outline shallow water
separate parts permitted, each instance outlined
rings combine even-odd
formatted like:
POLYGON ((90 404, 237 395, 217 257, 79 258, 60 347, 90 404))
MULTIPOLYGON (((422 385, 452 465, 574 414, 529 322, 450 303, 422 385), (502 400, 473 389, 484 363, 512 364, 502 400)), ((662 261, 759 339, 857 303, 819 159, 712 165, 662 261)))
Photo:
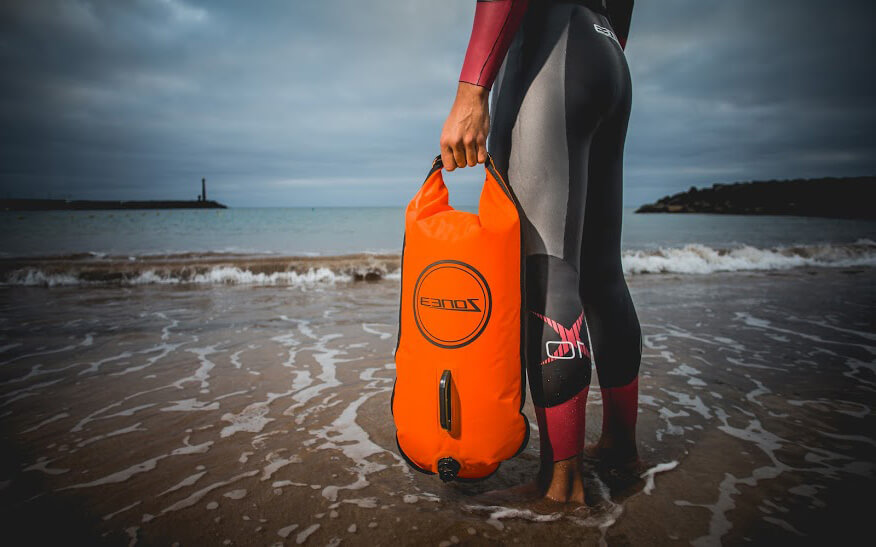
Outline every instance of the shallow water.
MULTIPOLYGON (((638 435, 642 455, 652 467, 641 479, 588 468, 588 509, 485 505, 474 495, 531 480, 538 466, 538 434, 530 401, 524 409, 534 427, 527 449, 483 483, 460 486, 412 471, 397 454, 389 405, 398 308, 398 282, 314 282, 287 286, 208 285, 33 288, 0 288, 0 423, 3 443, 0 488, 6 525, 36 540, 85 538, 115 544, 401 544, 506 543, 712 544, 835 539, 838 526, 847 533, 868 529, 863 496, 873 491, 876 448, 873 408, 876 385, 876 269, 799 269, 786 272, 635 276, 630 281, 645 336, 638 435)), ((601 420, 598 389, 592 389, 588 409, 588 439, 597 439, 601 420)))
MULTIPOLYGON (((216 210, 179 209, 165 210, 65 211, 0 212, 0 257, 52 256, 86 253, 102 255, 135 256, 188 253, 220 253, 326 256, 364 252, 397 253, 401 251, 404 227, 404 207, 274 207, 216 210)), ((851 243, 861 239, 876 240, 876 220, 774 216, 691 214, 634 214, 635 208, 625 208, 623 214, 622 246, 625 251, 652 251, 662 248, 675 249, 694 244, 720 249, 748 246, 764 250, 778 246, 851 243)), ((476 213, 477 206, 453 204, 458 209, 476 213)))

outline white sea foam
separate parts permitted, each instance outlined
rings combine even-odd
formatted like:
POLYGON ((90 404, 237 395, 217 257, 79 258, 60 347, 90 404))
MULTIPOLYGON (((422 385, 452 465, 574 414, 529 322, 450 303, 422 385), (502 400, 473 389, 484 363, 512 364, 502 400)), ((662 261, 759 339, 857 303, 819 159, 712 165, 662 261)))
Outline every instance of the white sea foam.
POLYGON ((660 463, 644 472, 641 476, 646 479, 646 484, 643 490, 644 494, 650 495, 655 487, 654 476, 658 473, 669 471, 677 467, 679 461, 669 461, 671 462, 660 463))
POLYGON ((835 412, 859 418, 863 418, 871 413, 871 408, 862 403, 834 398, 820 398, 816 400, 791 400, 785 401, 789 404, 796 407, 800 407, 806 405, 811 405, 819 410, 826 410, 830 412, 835 412))
POLYGON ((176 411, 213 411, 217 410, 221 407, 218 402, 214 402, 210 403, 198 400, 194 398, 190 398, 188 399, 172 401, 173 405, 162 408, 161 411, 167 412, 176 411))
POLYGON ((183 279, 170 275, 159 275, 152 271, 145 271, 129 282, 134 285, 159 283, 164 284, 192 283, 197 284, 234 284, 257 285, 310 285, 318 283, 333 283, 339 281, 351 281, 350 276, 336 273, 327 268, 312 269, 302 273, 294 272, 253 273, 252 271, 235 267, 220 266, 212 268, 203 274, 198 274, 188 279, 183 279))
POLYGON ((87 488, 108 484, 112 484, 124 482, 132 477, 141 473, 147 472, 155 469, 158 462, 163 459, 168 457, 180 455, 201 454, 205 454, 214 443, 214 441, 207 441, 197 445, 193 445, 189 443, 188 435, 184 440, 184 446, 173 450, 168 454, 162 454, 153 458, 140 462, 127 468, 92 481, 70 485, 59 489, 60 490, 87 488))
POLYGON ((297 524, 292 524, 279 529, 277 532, 278 535, 285 539, 291 534, 291 532, 298 528, 300 526, 297 524))
POLYGON ((178 501, 171 505, 161 510, 160 515, 170 512, 175 511, 189 507, 201 500, 206 494, 215 489, 220 487, 229 485, 239 480, 257 475, 259 470, 253 470, 247 472, 241 473, 232 477, 228 480, 216 482, 201 489, 189 495, 188 497, 178 501))
POLYGON ((271 452, 265 457, 265 461, 269 463, 263 468, 263 472, 260 480, 265 481, 270 479, 276 471, 290 464, 297 463, 301 463, 302 459, 297 455, 292 455, 291 457, 287 458, 280 457, 279 452, 287 450, 282 448, 281 450, 271 452))
POLYGON ((876 243, 869 240, 860 240, 851 244, 828 244, 762 248, 745 245, 729 249, 718 249, 696 243, 677 248, 663 248, 645 251, 639 250, 625 252, 623 256, 624 272, 628 274, 657 273, 706 274, 717 272, 753 270, 781 270, 804 266, 815 267, 845 267, 876 266, 876 243))
POLYGON ((25 286, 44 286, 48 287, 65 286, 117 284, 128 285, 150 285, 154 284, 171 285, 183 284, 216 285, 273 285, 306 287, 316 285, 329 285, 340 282, 349 282, 353 280, 353 276, 322 267, 301 272, 290 271, 263 273, 233 266, 217 266, 209 269, 205 272, 191 276, 178 272, 158 272, 152 269, 143 270, 130 277, 122 279, 115 278, 104 281, 90 279, 75 268, 67 272, 46 272, 38 268, 26 268, 12 272, 0 281, 0 285, 25 286))
POLYGON ((388 339, 391 337, 391 333, 385 332, 374 328, 374 326, 393 327, 392 325, 388 325, 380 323, 362 323, 363 330, 368 333, 376 335, 380 337, 380 339, 388 339))
POLYGON ((201 471, 185 478, 175 485, 168 488, 157 495, 156 497, 159 497, 177 490, 184 487, 190 486, 194 484, 202 477, 206 474, 206 471, 201 471))
POLYGON ((3 353, 18 346, 23 345, 19 342, 15 342, 17 343, 13 343, 2 346, 0 346, 0 353, 3 353))
POLYGON ((116 515, 128 510, 140 504, 142 500, 139 500, 135 502, 113 512, 106 515, 102 517, 104 521, 112 519, 116 515))
POLYGON ((354 490, 359 490, 370 484, 366 477, 371 474, 387 469, 387 465, 368 459, 377 454, 384 453, 388 454, 398 461, 398 465, 407 472, 407 467, 395 453, 386 449, 372 441, 369 435, 356 421, 359 406, 380 391, 374 391, 362 395, 347 406, 331 424, 325 427, 312 429, 308 431, 317 438, 324 440, 316 449, 338 449, 354 464, 349 470, 357 474, 357 479, 346 485, 329 485, 324 488, 322 494, 326 499, 332 502, 337 501, 338 493, 341 489, 354 490))
POLYGON ((143 422, 137 422, 135 424, 102 434, 97 435, 77 442, 76 445, 79 448, 83 447, 94 442, 119 435, 140 431, 147 431, 147 428, 140 427, 143 422))
POLYGON ((341 500, 341 502, 353 504, 358 506, 362 508, 376 508, 378 505, 377 498, 372 496, 373 497, 361 498, 349 498, 341 500))
POLYGON ((239 432, 259 433, 269 422, 275 419, 267 417, 269 410, 268 404, 264 402, 257 402, 249 405, 238 414, 226 413, 220 418, 224 421, 229 422, 231 425, 226 426, 221 430, 220 437, 225 438, 239 432))
MULTIPOLYGON (((365 279, 401 280, 398 258, 391 255, 380 258, 365 254, 318 258, 272 256, 269 263, 244 256, 229 256, 220 264, 215 263, 216 255, 191 256, 183 254, 154 257, 144 256, 135 261, 114 258, 88 261, 55 259, 19 259, 19 265, 0 276, 0 285, 27 286, 110 285, 192 284, 201 285, 271 285, 301 287, 325 286, 365 279)), ((717 272, 783 270, 799 267, 876 267, 876 242, 866 239, 860 239, 852 243, 825 243, 763 248, 747 245, 723 248, 694 243, 678 247, 624 251, 622 259, 625 273, 629 275, 648 273, 705 274, 717 272)))
POLYGON ((505 527, 501 520, 504 519, 522 519, 537 522, 550 522, 558 520, 563 517, 563 513, 558 512, 547 514, 540 514, 528 509, 523 509, 511 508, 498 505, 480 505, 472 504, 464 507, 470 511, 479 511, 489 512, 489 516, 486 522, 501 532, 505 527))
POLYGON ((48 464, 55 460, 48 460, 44 455, 35 463, 23 469, 23 471, 40 471, 49 475, 57 475, 66 473, 71 470, 68 468, 53 468, 48 466, 48 464))
POLYGON ((317 523, 311 525, 307 528, 297 534, 296 539, 296 544, 303 544, 311 534, 317 530, 321 525, 317 523))
POLYGON ((27 433, 32 432, 54 421, 65 418, 71 415, 67 413, 64 412, 53 415, 52 417, 48 418, 29 428, 22 431, 22 433, 27 433))

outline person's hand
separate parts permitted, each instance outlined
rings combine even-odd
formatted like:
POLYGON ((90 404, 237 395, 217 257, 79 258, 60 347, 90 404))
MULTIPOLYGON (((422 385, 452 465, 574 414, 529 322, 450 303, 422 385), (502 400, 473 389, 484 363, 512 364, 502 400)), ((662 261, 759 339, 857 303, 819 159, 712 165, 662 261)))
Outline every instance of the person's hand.
POLYGON ((443 127, 440 142, 441 155, 444 168, 448 171, 452 171, 457 167, 474 166, 478 163, 484 163, 487 157, 486 144, 486 138, 489 131, 488 90, 484 87, 460 81, 455 100, 447 119, 443 127))

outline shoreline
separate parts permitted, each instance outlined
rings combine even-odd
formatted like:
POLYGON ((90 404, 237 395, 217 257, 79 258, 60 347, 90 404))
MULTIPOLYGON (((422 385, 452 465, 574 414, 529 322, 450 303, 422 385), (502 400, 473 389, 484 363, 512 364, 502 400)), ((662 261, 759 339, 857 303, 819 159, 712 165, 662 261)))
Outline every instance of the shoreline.
MULTIPOLYGON (((179 252, 129 256, 94 253, 74 253, 55 256, 0 257, 0 286, 127 286, 157 284, 195 285, 212 284, 271 285, 300 286, 341 282, 371 282, 383 279, 400 280, 401 254, 389 252, 363 252, 333 255, 294 255, 208 252, 179 252)), ((808 268, 876 268, 876 242, 859 238, 856 242, 781 246, 760 248, 744 245, 726 248, 714 248, 699 243, 675 247, 624 251, 621 257, 625 276, 664 274, 709 275, 720 272, 747 271, 790 271, 808 268)))

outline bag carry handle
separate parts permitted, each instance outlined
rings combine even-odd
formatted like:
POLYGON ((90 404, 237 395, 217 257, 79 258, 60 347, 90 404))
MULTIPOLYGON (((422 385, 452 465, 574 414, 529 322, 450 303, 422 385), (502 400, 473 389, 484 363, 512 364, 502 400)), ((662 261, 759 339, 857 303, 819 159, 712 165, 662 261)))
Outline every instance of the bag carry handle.
MULTIPOLYGON (((512 198, 513 195, 508 184, 505 180, 499 173, 496 167, 491 154, 488 151, 484 165, 484 169, 496 179, 502 189, 509 198, 516 203, 516 198, 512 198)), ((426 179, 427 180, 437 171, 443 170, 443 161, 440 154, 435 157, 426 179)))

